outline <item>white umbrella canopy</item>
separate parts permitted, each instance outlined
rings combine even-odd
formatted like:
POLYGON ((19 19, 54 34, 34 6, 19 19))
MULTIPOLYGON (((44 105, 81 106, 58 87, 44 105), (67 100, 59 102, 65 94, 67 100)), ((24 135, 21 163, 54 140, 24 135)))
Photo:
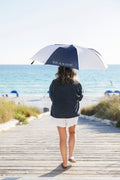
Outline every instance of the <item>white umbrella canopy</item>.
POLYGON ((35 60, 36 61, 40 62, 40 64, 47 64, 61 66, 73 68, 78 69, 106 69, 107 67, 102 58, 102 57, 99 52, 98 52, 94 49, 86 48, 78 46, 73 45, 59 44, 53 44, 55 45, 50 45, 43 48, 39 51, 31 58, 32 62, 31 64, 33 64, 35 60))

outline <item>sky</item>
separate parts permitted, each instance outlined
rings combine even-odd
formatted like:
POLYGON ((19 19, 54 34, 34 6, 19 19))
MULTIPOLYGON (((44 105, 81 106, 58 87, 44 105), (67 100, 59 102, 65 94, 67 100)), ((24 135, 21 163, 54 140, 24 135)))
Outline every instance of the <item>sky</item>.
POLYGON ((120 64, 120 0, 56 0, 0 0, 0 64, 30 64, 31 60, 30 59, 37 51, 44 47, 48 45, 55 44, 73 44, 78 45, 83 47, 94 48, 102 54, 104 61, 108 64, 120 64))

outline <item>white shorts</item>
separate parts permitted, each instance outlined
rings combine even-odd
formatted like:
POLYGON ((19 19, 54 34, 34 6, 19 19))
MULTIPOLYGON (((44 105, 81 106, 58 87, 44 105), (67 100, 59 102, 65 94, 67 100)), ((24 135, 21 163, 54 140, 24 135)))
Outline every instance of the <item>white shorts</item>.
POLYGON ((51 123, 55 125, 55 126, 64 127, 70 127, 74 125, 77 125, 78 117, 70 118, 55 118, 51 116, 51 123))

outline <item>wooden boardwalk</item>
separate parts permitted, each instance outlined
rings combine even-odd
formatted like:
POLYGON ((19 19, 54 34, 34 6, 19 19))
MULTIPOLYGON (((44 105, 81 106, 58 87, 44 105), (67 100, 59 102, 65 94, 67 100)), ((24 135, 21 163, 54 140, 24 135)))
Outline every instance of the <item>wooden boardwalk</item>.
POLYGON ((76 135, 76 145, 74 154, 77 162, 70 165, 73 165, 66 170, 63 170, 60 165, 62 160, 61 155, 59 149, 59 142, 57 128, 50 124, 50 115, 44 115, 43 117, 33 121, 27 125, 18 126, 6 132, 0 133, 0 179, 5 179, 5 177, 24 177, 22 176, 29 177, 35 176, 38 177, 76 177, 83 178, 88 177, 89 179, 93 177, 98 178, 102 178, 109 177, 109 180, 113 177, 120 177, 120 129, 116 128, 112 126, 108 126, 99 122, 91 121, 86 119, 80 118, 78 123, 76 135))

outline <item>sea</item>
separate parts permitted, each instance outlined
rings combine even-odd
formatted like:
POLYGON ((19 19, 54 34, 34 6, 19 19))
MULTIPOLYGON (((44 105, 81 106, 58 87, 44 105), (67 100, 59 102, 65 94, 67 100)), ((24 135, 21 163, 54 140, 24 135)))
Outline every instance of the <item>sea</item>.
MULTIPOLYGON (((14 90, 18 91, 19 95, 48 95, 49 91, 49 87, 53 79, 55 79, 55 72, 56 74, 58 68, 57 66, 47 65, 0 65, 0 96, 5 95, 10 95, 12 90, 14 90)), ((78 78, 82 86, 84 95, 97 96, 99 96, 104 95, 105 90, 112 90, 112 91, 116 90, 120 90, 120 65, 108 65, 108 68, 105 70, 76 70, 77 74, 78 74, 78 78)))

